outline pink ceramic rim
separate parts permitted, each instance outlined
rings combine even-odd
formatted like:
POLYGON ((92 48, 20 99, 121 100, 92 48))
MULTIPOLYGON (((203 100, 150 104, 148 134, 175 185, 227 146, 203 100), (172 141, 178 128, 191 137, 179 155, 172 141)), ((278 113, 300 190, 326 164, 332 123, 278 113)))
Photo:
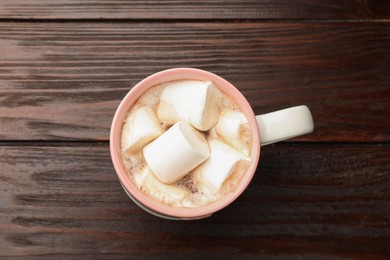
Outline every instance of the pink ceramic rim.
POLYGON ((112 122, 110 136, 110 152, 114 167, 119 178, 122 184, 129 193, 139 202, 151 210, 164 215, 186 219, 187 218, 197 218, 209 215, 222 209, 227 206, 239 197, 249 184, 256 170, 259 161, 260 153, 260 137, 258 127, 254 113, 249 103, 239 90, 235 88, 232 84, 215 74, 203 70, 192 68, 173 68, 156 73, 144 79, 131 89, 121 102, 117 109, 112 122), (219 89, 233 98, 247 117, 252 131, 252 137, 253 143, 251 151, 251 162, 250 166, 239 185, 234 192, 223 198, 211 204, 197 208, 174 208, 154 200, 139 190, 131 180, 126 171, 121 160, 120 145, 120 133, 124 117, 128 110, 145 91, 157 84, 173 80, 178 80, 181 79, 207 79, 212 80, 219 89))

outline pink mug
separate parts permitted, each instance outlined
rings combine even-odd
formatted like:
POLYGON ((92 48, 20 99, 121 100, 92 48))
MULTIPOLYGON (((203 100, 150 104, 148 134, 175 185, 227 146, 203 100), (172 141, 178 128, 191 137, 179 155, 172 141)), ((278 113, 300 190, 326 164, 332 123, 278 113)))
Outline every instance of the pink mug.
POLYGON ((146 211, 156 216, 168 219, 183 220, 201 219, 209 216, 225 207, 234 201, 246 188, 249 184, 256 170, 259 161, 261 146, 295 137, 312 132, 314 128, 312 116, 309 109, 305 106, 297 106, 262 115, 255 116, 251 106, 241 92, 230 83, 224 79, 212 73, 203 70, 191 68, 175 68, 162 71, 154 74, 146 78, 133 87, 124 98, 117 109, 112 122, 110 136, 110 151, 113 164, 122 186, 126 193, 135 203, 146 211), (159 202, 149 197, 135 186, 127 173, 121 158, 120 139, 121 128, 127 112, 143 93, 152 87, 165 82, 184 79, 195 80, 211 80, 223 92, 232 98, 239 106, 247 118, 252 131, 251 163, 246 173, 239 184, 234 191, 221 199, 210 204, 196 208, 175 208, 159 202))

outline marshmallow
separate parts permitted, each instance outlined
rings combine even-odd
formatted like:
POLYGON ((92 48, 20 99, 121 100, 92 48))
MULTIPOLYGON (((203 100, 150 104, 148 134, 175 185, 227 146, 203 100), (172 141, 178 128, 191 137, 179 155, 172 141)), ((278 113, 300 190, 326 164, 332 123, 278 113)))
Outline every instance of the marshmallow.
POLYGON ((123 127, 122 134, 122 142, 121 140, 123 150, 129 152, 135 152, 142 148, 148 143, 154 139, 162 134, 162 131, 157 118, 153 110, 150 107, 144 106, 136 110, 134 114, 129 114, 126 119, 123 127))
POLYGON ((211 151, 210 157, 205 162, 195 169, 193 173, 196 177, 201 182, 205 185, 213 192, 218 192, 221 188, 224 183, 237 169, 237 167, 240 167, 240 162, 244 160, 248 160, 244 155, 225 143, 215 140, 210 140, 209 143, 211 151))
POLYGON ((210 154, 208 143, 201 133, 196 130, 187 123, 182 121, 180 121, 174 125, 158 138, 144 147, 143 152, 144 157, 149 166, 158 179, 162 182, 168 184, 175 182, 187 174, 193 169, 208 158, 210 154))
POLYGON ((208 130, 218 122, 219 111, 216 100, 217 89, 211 81, 182 80, 184 81, 176 81, 167 83, 161 94, 159 106, 157 110, 157 114, 159 119, 168 123, 173 124, 179 121, 185 121, 189 123, 194 127, 200 130, 204 131, 208 130))
POLYGON ((187 190, 174 185, 168 185, 160 182, 155 176, 152 172, 149 167, 146 167, 144 171, 139 174, 141 175, 135 176, 134 181, 139 189, 143 190, 145 193, 161 202, 165 203, 172 206, 179 206, 181 201, 189 196, 190 192, 187 190))
POLYGON ((219 136, 220 136, 228 143, 238 150, 243 153, 247 156, 249 155, 249 145, 251 142, 249 139, 251 138, 249 125, 247 119, 242 112, 226 111, 221 113, 218 123, 215 128, 219 136))

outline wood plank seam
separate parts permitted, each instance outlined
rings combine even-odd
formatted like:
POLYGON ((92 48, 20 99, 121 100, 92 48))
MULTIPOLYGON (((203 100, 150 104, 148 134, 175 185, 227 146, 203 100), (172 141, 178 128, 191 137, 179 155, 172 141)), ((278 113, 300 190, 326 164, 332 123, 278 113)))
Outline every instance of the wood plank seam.
POLYGON ((302 23, 361 23, 369 22, 378 23, 386 23, 390 22, 390 18, 377 18, 355 19, 212 19, 214 18, 206 19, 201 18, 197 19, 150 19, 114 18, 106 18, 102 19, 98 18, 39 18, 0 18, 0 23, 14 22, 17 23, 86 23, 98 23, 96 24, 105 23, 163 23, 220 23, 293 23, 297 22, 302 23))

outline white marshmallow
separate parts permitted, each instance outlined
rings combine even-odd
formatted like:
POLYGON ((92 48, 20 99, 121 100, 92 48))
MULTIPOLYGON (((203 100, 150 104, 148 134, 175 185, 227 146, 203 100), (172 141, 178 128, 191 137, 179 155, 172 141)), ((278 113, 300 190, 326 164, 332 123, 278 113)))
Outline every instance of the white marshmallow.
POLYGON ((172 206, 177 206, 181 205, 181 201, 189 196, 190 192, 183 188, 178 187, 174 185, 170 185, 162 183, 158 180, 152 172, 149 167, 146 167, 144 171, 140 173, 140 175, 135 176, 134 181, 139 189, 143 190, 145 193, 161 202, 165 203, 172 206))
POLYGON ((157 110, 158 118, 162 121, 173 124, 178 121, 185 121, 189 123, 194 127, 200 130, 204 131, 208 130, 218 122, 219 111, 216 100, 217 89, 211 81, 182 80, 184 81, 176 81, 167 83, 161 94, 159 106, 157 110))
POLYGON ((210 140, 209 143, 211 151, 210 158, 194 170, 194 175, 205 185, 213 192, 218 192, 221 188, 224 183, 231 175, 239 165, 242 160, 248 160, 244 155, 228 145, 216 140, 210 140))
POLYGON ((236 149, 243 153, 247 156, 249 156, 249 145, 251 142, 250 137, 251 139, 249 124, 246 117, 242 112, 225 111, 221 113, 218 123, 215 128, 217 132, 222 138, 236 149))
POLYGON ((193 169, 208 158, 210 154, 208 143, 201 133, 196 130, 187 123, 182 121, 180 121, 174 125, 163 134, 152 142, 145 146, 143 150, 144 157, 149 166, 158 179, 162 182, 168 184, 175 182, 187 174, 193 169))
POLYGON ((162 134, 162 131, 158 120, 153 110, 150 107, 144 106, 136 110, 134 114, 129 114, 126 119, 125 123, 122 130, 122 142, 121 140, 123 150, 129 152, 135 152, 144 147, 148 143, 154 139, 162 134))

